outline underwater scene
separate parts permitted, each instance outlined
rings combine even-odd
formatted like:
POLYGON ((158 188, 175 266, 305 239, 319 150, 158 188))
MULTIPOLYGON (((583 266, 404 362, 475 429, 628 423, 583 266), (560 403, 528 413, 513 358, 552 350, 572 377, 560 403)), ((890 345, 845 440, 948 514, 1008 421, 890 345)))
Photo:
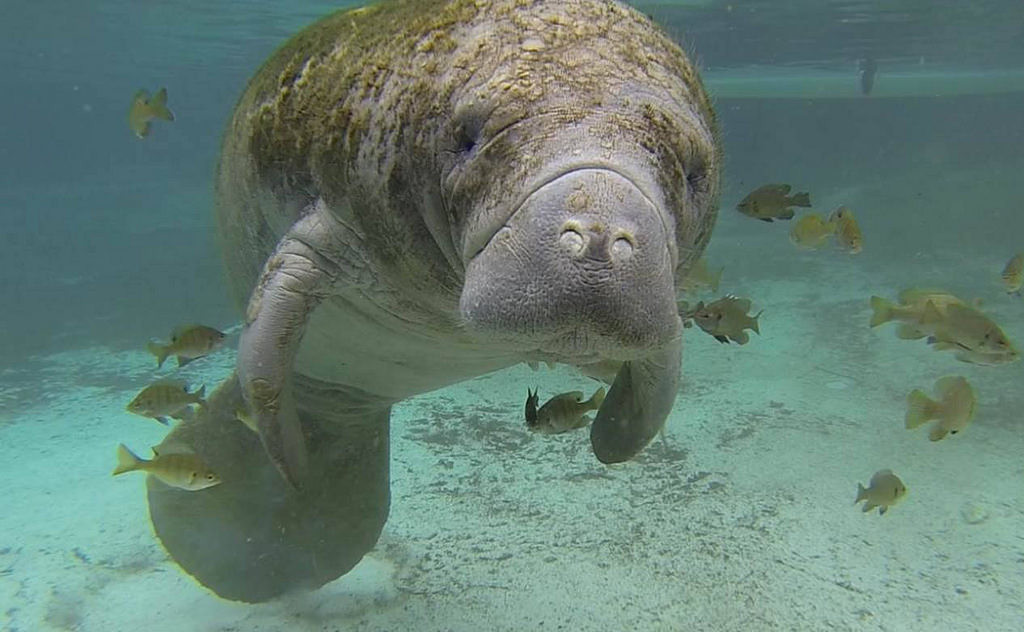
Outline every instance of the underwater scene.
POLYGON ((0 466, 6 485, 0 516, 0 631, 37 631, 924 630, 1024 630, 1024 10, 1018 0, 637 0, 490 0, 58 2, 7 5, 0 23, 0 58, 8 73, 0 111, 0 466))

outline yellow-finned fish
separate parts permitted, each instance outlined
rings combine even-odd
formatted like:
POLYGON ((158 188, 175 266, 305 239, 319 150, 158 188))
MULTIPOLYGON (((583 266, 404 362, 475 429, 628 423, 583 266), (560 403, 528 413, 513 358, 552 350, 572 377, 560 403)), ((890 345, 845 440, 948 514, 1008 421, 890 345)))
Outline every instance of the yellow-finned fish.
POLYGON ((884 515, 889 508, 901 500, 907 494, 907 489, 903 482, 890 470, 885 469, 877 472, 873 475, 867 488, 859 483, 855 503, 865 501, 862 511, 867 513, 878 506, 880 515, 884 515))
POLYGON ((935 386, 936 400, 930 399, 924 391, 916 389, 907 395, 907 411, 905 419, 906 429, 914 429, 931 420, 937 420, 929 432, 929 440, 934 441, 942 440, 949 434, 957 434, 965 428, 973 418, 976 404, 976 396, 969 382, 963 376, 945 376, 936 381, 935 386))
POLYGON ((760 187, 749 194, 737 205, 737 210, 743 214, 767 222, 771 222, 776 219, 791 219, 795 213, 791 207, 811 207, 809 194, 805 192, 789 195, 792 187, 788 184, 767 184, 760 187))
POLYGON ((539 398, 536 391, 529 391, 525 407, 525 416, 528 428, 532 431, 542 434, 558 434, 587 426, 592 420, 586 415, 589 411, 598 409, 605 398, 605 388, 601 387, 587 401, 581 401, 584 395, 582 391, 571 391, 554 396, 538 409, 539 398))
POLYGON ((819 213, 809 213, 800 218, 793 226, 790 232, 790 239, 792 243, 801 248, 810 249, 819 249, 823 247, 831 236, 835 234, 836 226, 835 222, 825 220, 819 213))
POLYGON ((984 314, 973 307, 961 304, 952 304, 947 306, 943 314, 930 300, 925 306, 921 324, 922 329, 930 334, 928 341, 936 350, 954 350, 956 359, 965 362, 986 365, 994 365, 1012 362, 1019 359, 1019 352, 999 326, 984 314))
POLYGON ((169 418, 186 418, 191 416, 191 404, 205 405, 205 386, 193 392, 189 392, 186 382, 172 380, 163 380, 154 383, 143 389, 126 407, 127 411, 138 415, 155 419, 166 425, 170 425, 169 418))
POLYGON ((160 119, 168 121, 174 121, 174 116, 167 106, 167 88, 161 88, 155 95, 151 96, 148 91, 143 89, 136 92, 133 98, 129 109, 128 118, 129 127, 138 138, 145 138, 150 132, 150 121, 154 119, 160 119))
POLYGON ((147 346, 148 351, 155 356, 160 368, 168 356, 172 355, 176 356, 179 367, 184 366, 196 359, 201 358, 215 351, 221 347, 225 338, 225 334, 218 330, 207 326, 195 324, 178 326, 171 332, 169 344, 162 344, 150 341, 147 346))
POLYGON ((123 473, 133 471, 145 471, 167 485, 189 491, 199 491, 222 483, 221 478, 196 455, 190 452, 166 452, 153 448, 154 458, 150 460, 142 459, 130 451, 124 444, 119 444, 117 452, 117 465, 112 474, 116 476, 123 473))
POLYGON ((879 296, 872 296, 870 302, 873 312, 870 322, 871 328, 894 320, 903 323, 896 333, 901 339, 916 339, 925 337, 929 334, 922 324, 926 305, 930 303, 943 315, 950 304, 966 305, 964 301, 944 290, 911 288, 902 291, 899 295, 897 304, 879 296))
POLYGON ((751 300, 729 295, 706 305, 702 302, 698 303, 694 309, 682 315, 683 320, 692 319, 703 331, 722 343, 736 342, 742 346, 749 341, 749 336, 745 330, 749 329, 759 334, 759 326, 758 319, 762 312, 750 317, 748 313, 751 308, 751 300))
POLYGON ((1007 293, 1012 294, 1021 295, 1021 288, 1024 283, 1024 254, 1017 252, 1006 264, 1001 274, 1002 281, 1007 293))
POLYGON ((862 233, 852 211, 844 206, 840 206, 829 216, 829 222, 835 226, 835 233, 837 242, 840 248, 851 254, 857 254, 861 252, 863 247, 863 238, 862 233))

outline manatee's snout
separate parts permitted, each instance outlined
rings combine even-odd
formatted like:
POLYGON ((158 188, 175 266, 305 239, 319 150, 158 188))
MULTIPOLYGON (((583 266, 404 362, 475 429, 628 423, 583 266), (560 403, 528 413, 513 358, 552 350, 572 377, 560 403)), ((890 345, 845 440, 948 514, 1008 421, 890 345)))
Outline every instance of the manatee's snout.
POLYGON ((508 221, 469 263, 461 303, 462 315, 471 328, 500 335, 511 334, 519 341, 541 345, 550 352, 581 356, 595 353, 622 359, 636 357, 678 336, 679 323, 672 273, 674 257, 669 236, 673 234, 657 206, 625 176, 608 169, 590 168, 570 171, 534 190, 508 221))

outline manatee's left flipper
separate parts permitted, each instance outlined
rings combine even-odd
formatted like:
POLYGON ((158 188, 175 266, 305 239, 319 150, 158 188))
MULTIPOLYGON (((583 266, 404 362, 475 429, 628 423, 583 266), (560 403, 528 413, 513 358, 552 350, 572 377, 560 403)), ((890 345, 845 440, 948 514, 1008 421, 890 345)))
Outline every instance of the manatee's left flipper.
POLYGON ((273 463, 293 487, 299 487, 306 467, 307 455, 292 393, 291 371, 306 325, 314 309, 341 284, 352 284, 362 266, 352 257, 354 250, 344 244, 356 243, 356 239, 344 239, 346 232, 332 216, 324 203, 318 199, 291 228, 265 263, 261 277, 250 298, 244 327, 239 341, 237 369, 243 395, 264 446, 273 463))
POLYGON ((659 352, 645 359, 623 363, 591 427, 590 437, 595 456, 603 463, 616 463, 629 460, 641 451, 661 430, 676 398, 680 372, 682 349, 682 338, 678 337, 659 352))

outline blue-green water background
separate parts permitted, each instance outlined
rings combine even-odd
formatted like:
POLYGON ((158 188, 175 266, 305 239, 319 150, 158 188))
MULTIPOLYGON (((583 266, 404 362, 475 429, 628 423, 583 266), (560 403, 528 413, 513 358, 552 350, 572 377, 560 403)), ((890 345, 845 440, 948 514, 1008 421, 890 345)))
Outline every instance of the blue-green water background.
MULTIPOLYGON (((969 298, 982 297, 1020 346, 1024 304, 1000 291, 998 269, 1013 252, 1024 249, 1021 176, 1024 165, 1024 93, 830 99, 717 98, 726 159, 720 219, 708 252, 713 263, 726 266, 724 290, 749 295, 764 311, 762 334, 742 349, 687 335, 686 388, 669 428, 670 444, 652 446, 637 468, 597 473, 585 439, 542 445, 516 426, 520 393, 535 376, 524 368, 468 386, 449 410, 420 412, 414 401, 395 425, 393 534, 398 542, 434 528, 453 532, 430 543, 451 561, 472 545, 510 547, 500 529, 487 541, 461 513, 436 511, 439 494, 423 494, 422 484, 461 492, 487 468, 508 466, 515 483, 495 483, 464 504, 536 494, 552 516, 569 515, 580 489, 551 473, 565 462, 592 480, 609 524, 626 523, 625 492, 653 480, 657 489, 645 511, 697 525, 696 532, 659 530, 667 520, 637 519, 654 536, 635 538, 641 554, 682 540, 723 546, 733 560, 680 559, 669 585, 688 589, 698 578, 683 576, 693 562, 718 569, 690 599, 733 594, 722 577, 745 590, 743 564, 789 562, 760 595, 785 594, 774 582, 819 565, 822 575, 771 619, 790 630, 838 620, 835 629, 899 629, 899 621, 963 614, 949 629, 1019 629, 1021 581, 1019 427, 1021 363, 992 369, 973 367, 867 326, 867 296, 917 284, 943 284, 969 298), (810 190, 820 212, 837 203, 853 203, 865 230, 866 250, 856 258, 796 251, 785 239, 786 226, 769 226, 738 215, 732 207, 747 191, 771 180, 810 190), (951 371, 967 373, 978 388, 983 411, 966 436, 936 445, 902 429, 903 397, 951 371), (913 494, 887 517, 863 516, 851 504, 856 484, 882 466, 904 474, 913 494), (707 511, 748 504, 753 513, 779 504, 782 528, 759 539, 731 515, 707 511), (701 490, 681 504, 669 497, 712 472, 733 505, 701 490), (994 516, 984 529, 960 523, 959 506, 976 500, 994 516), (441 427, 465 445, 424 441, 421 431, 441 427), (874 622, 842 609, 845 598, 880 613, 874 622), (443 458, 474 475, 459 479, 433 462, 443 458), (500 401, 482 426, 477 403, 500 401), (995 626, 975 617, 992 603, 995 626), (524 446, 511 458, 501 439, 524 446), (886 587, 858 594, 848 586, 886 587), (741 544, 766 547, 762 558, 741 544)), ((110 619, 149 619, 149 628, 204 629, 205 620, 180 605, 206 602, 199 587, 174 594, 178 610, 136 600, 132 590, 77 593, 76 578, 123 568, 141 551, 149 587, 174 585, 141 506, 141 481, 108 478, 115 441, 144 447, 164 429, 121 412, 123 399, 153 377, 144 342, 190 320, 228 327, 239 318, 224 292, 212 218, 212 176, 222 129, 248 77, 278 44, 320 15, 354 2, 45 1, 0 3, 0 289, 0 427, 5 427, 7 505, 16 507, 0 545, 0 579, 19 582, 19 602, 4 613, 36 626, 44 610, 99 616, 115 593, 131 605, 110 619), (167 85, 176 119, 139 142, 127 128, 126 113, 133 92, 167 85), (140 502, 121 516, 113 502, 140 502)), ((950 78, 995 70, 1024 71, 1024 8, 1018 0, 803 2, 640 3, 698 59, 710 86, 729 73, 833 73, 856 85, 858 59, 877 58, 880 85, 903 73, 950 72, 950 78)), ((774 605, 726 602, 716 621, 727 621, 774 605)), ((455 621, 468 607, 458 599, 437 620, 455 621)), ((544 378, 549 389, 579 386, 562 375, 544 378)), ((584 579, 581 592, 607 581, 603 570, 584 579)), ((262 611, 238 608, 236 630, 262 611)), ((569 565, 592 554, 578 545, 565 555, 569 565)), ((530 595, 521 586, 487 604, 530 595)), ((423 574, 423 585, 446 580, 440 572, 423 574)), ((229 356, 210 361, 226 375, 229 356)))
MULTIPOLYGON (((45 1, 5 3, 0 26, 0 59, 5 72, 0 112, 0 274, 5 299, 0 314, 0 367, 21 363, 27 355, 58 348, 95 345, 130 346, 187 318, 225 324, 236 316, 221 291, 220 266, 211 229, 211 181, 221 132, 234 102, 257 65, 288 36, 317 17, 351 2, 129 2, 125 0, 45 1), (167 86, 177 122, 155 126, 153 134, 142 143, 127 130, 125 115, 130 97, 137 89, 167 86)), ((710 79, 719 71, 757 66, 828 68, 848 73, 855 83, 857 60, 870 55, 881 61, 880 75, 894 68, 960 69, 1024 68, 1024 9, 1014 0, 976 2, 880 1, 739 2, 639 3, 692 51, 710 79)), ((1001 96, 930 99, 811 101, 719 101, 727 161, 723 206, 728 209, 745 187, 775 178, 803 177, 842 185, 889 175, 918 161, 923 147, 939 136, 949 156, 972 166, 1018 154, 1024 135, 1019 94, 1001 96)))

